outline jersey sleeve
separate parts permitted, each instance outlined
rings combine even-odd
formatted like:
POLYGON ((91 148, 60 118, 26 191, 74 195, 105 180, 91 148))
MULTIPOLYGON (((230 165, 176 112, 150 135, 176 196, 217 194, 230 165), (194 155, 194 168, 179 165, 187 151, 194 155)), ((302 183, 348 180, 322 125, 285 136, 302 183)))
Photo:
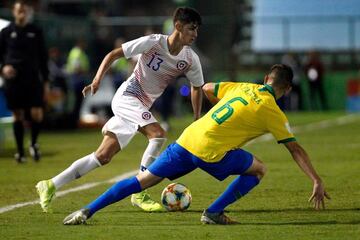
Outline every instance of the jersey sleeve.
POLYGON ((159 41, 160 35, 156 34, 152 34, 150 35, 141 37, 128 42, 122 44, 122 48, 124 53, 124 56, 128 59, 144 52, 145 52, 151 48, 159 41))
POLYGON ((193 61, 189 69, 185 74, 185 75, 192 85, 192 86, 199 87, 203 85, 204 83, 204 81, 203 74, 199 57, 198 58, 197 54, 193 53, 193 61))
POLYGON ((288 121, 284 113, 277 107, 278 108, 272 110, 268 110, 267 116, 267 127, 270 133, 274 136, 278 143, 285 143, 293 141, 297 141, 296 140, 292 132, 288 121))
POLYGON ((219 83, 215 83, 214 96, 220 99, 222 99, 226 94, 228 92, 236 88, 240 83, 230 82, 217 82, 219 83))

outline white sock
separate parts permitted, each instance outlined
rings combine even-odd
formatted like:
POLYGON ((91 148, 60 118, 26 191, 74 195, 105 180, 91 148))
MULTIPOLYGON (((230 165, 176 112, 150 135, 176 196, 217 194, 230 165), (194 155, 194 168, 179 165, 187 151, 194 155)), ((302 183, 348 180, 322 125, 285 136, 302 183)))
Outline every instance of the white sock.
POLYGON ((101 166, 101 164, 97 158, 96 159, 95 153, 92 153, 84 157, 73 162, 71 166, 70 166, 62 172, 53 178, 51 179, 56 189, 58 189, 64 185, 86 174, 92 170, 96 168, 101 166))
POLYGON ((149 140, 149 143, 143 155, 141 162, 139 173, 140 173, 146 170, 149 165, 157 158, 160 153, 160 151, 162 147, 166 141, 166 138, 153 138, 149 140))

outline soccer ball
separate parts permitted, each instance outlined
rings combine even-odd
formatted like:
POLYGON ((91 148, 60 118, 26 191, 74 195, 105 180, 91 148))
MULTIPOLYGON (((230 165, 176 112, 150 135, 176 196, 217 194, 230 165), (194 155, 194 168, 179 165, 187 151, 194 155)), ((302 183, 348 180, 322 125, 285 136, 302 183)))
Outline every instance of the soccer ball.
POLYGON ((165 187, 161 195, 161 201, 166 210, 171 211, 184 211, 189 208, 190 204, 191 204, 192 198, 190 190, 184 185, 179 183, 172 183, 165 187))

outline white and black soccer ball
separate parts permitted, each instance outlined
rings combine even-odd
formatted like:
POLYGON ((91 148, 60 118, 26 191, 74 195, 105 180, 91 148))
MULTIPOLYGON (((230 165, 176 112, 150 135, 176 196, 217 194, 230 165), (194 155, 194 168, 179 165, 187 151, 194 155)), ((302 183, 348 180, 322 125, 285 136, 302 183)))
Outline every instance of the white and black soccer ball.
POLYGON ((190 204, 191 204, 192 198, 190 190, 184 185, 180 183, 172 183, 165 187, 161 195, 161 201, 166 210, 171 211, 184 211, 189 208, 190 204))

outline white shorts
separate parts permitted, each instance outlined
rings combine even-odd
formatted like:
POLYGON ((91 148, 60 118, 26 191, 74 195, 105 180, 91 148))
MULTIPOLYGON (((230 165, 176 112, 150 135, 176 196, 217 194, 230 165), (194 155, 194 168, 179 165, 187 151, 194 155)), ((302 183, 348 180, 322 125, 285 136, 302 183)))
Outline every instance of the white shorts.
POLYGON ((143 105, 137 98, 128 96, 123 96, 120 87, 117 91, 112 101, 112 109, 114 116, 108 120, 101 130, 104 135, 108 132, 112 132, 116 135, 121 148, 124 149, 137 132, 139 128, 155 122, 158 122, 148 108, 143 105))

